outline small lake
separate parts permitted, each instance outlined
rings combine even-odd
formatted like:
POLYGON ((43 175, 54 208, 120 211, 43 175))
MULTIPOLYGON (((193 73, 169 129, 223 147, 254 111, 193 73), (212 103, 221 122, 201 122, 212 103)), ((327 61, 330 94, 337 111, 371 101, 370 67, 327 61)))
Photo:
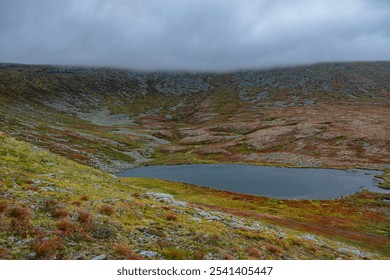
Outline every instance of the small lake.
POLYGON ((132 169, 116 174, 119 177, 138 177, 162 179, 186 183, 234 192, 277 198, 302 199, 332 199, 354 193, 364 188, 364 189, 375 192, 390 193, 389 190, 380 189, 378 186, 378 179, 373 177, 384 172, 372 170, 361 170, 357 169, 349 170, 305 168, 287 168, 234 164, 196 164, 193 165, 151 166, 132 169))

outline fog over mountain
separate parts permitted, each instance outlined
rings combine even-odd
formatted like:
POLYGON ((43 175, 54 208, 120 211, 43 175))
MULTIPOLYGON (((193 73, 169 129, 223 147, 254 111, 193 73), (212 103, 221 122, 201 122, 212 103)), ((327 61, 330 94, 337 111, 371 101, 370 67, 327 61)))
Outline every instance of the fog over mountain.
POLYGON ((112 66, 145 70, 215 70, 219 71, 312 63, 326 61, 389 60, 390 30, 390 2, 385 0, 332 0, 252 1, 220 0, 212 1, 202 0, 134 1, 114 0, 62 1, 34 0, 0 0, 0 61, 4 62, 38 64, 58 64, 112 66))

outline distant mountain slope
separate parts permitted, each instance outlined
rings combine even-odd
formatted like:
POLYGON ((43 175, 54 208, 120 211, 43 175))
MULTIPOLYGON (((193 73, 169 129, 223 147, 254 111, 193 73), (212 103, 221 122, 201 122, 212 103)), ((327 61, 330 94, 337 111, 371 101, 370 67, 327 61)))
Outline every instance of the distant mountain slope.
POLYGON ((202 162, 242 162, 282 164, 304 166, 353 166, 381 168, 389 168, 390 155, 388 137, 389 133, 390 77, 390 62, 351 63, 332 63, 264 70, 226 73, 137 72, 113 69, 0 64, 0 129, 74 159, 113 172, 140 164, 202 162))
MULTIPOLYGON (((273 91, 298 95, 297 99, 303 96, 314 97, 326 94, 339 98, 379 98, 389 93, 390 89, 390 62, 377 62, 375 63, 334 63, 256 71, 248 71, 217 74, 219 73, 143 72, 98 68, 86 68, 0 64, 0 94, 18 100, 40 102, 44 105, 69 112, 88 112, 95 109, 102 109, 108 105, 115 107, 119 107, 132 104, 140 99, 157 97, 161 98, 165 97, 175 105, 179 105, 181 101, 192 101, 185 98, 200 95, 211 95, 221 89, 229 88, 241 100, 253 103, 260 103, 271 100, 273 91), (115 104, 110 104, 109 99, 116 99, 115 104)), ((163 106, 168 104, 164 103, 156 103, 149 106, 144 105, 144 113, 159 112, 163 110, 172 111, 171 107, 163 106)), ((137 116, 137 108, 129 108, 128 112, 133 116, 137 116)))

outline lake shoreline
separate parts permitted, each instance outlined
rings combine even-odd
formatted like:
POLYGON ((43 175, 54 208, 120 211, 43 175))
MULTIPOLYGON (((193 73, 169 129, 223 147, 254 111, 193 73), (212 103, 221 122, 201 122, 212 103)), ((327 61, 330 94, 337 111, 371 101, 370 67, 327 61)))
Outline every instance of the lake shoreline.
POLYGON ((379 170, 359 169, 340 169, 300 168, 276 166, 265 166, 241 164, 191 164, 189 165, 154 165, 135 168, 122 172, 116 174, 117 177, 126 177, 153 178, 177 182, 218 189, 224 191, 230 191, 242 194, 266 196, 278 199, 336 199, 356 192, 362 189, 379 193, 387 193, 386 189, 380 188, 380 179, 376 176, 381 176, 385 173, 379 170), (279 188, 282 192, 277 192, 275 187, 279 188))

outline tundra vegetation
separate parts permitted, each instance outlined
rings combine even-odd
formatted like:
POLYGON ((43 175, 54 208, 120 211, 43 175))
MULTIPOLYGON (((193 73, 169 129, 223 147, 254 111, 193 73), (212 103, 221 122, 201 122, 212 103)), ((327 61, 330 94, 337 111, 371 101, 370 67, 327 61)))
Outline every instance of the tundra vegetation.
POLYGON ((125 70, 0 64, 0 259, 338 259, 390 259, 389 195, 362 191, 347 197, 331 200, 283 200, 240 194, 154 179, 127 178, 119 180, 111 174, 131 167, 158 164, 219 163, 245 163, 267 165, 332 168, 363 168, 384 170, 380 187, 390 188, 389 138, 390 66, 388 62, 369 63, 333 63, 291 68, 229 73, 139 73, 125 70))

